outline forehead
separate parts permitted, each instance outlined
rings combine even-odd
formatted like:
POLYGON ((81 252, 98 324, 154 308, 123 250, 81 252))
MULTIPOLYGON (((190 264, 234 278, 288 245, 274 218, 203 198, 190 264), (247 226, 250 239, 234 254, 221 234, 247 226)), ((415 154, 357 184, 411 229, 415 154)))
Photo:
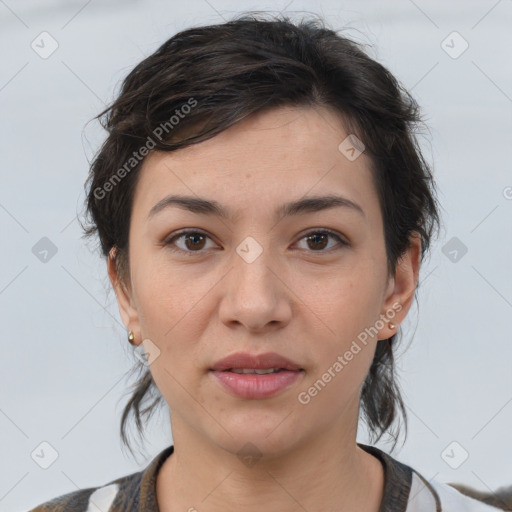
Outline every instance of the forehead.
POLYGON ((363 153, 355 159, 347 159, 343 143, 349 135, 339 114, 326 109, 307 107, 282 107, 258 113, 227 129, 211 139, 173 152, 152 152, 143 163, 134 198, 134 214, 147 216, 152 207, 170 193, 211 198, 224 205, 228 205, 231 213, 243 211, 253 214, 277 205, 309 195, 340 194, 359 204, 371 214, 378 202, 370 168, 371 160, 363 153))

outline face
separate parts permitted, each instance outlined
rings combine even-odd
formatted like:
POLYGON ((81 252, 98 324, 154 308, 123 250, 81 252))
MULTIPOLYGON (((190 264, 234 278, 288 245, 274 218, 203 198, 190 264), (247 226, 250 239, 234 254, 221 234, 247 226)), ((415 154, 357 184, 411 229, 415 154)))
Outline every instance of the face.
MULTIPOLYGON (((235 453, 249 441, 263 453, 283 452, 332 433, 356 433, 360 390, 370 366, 379 339, 387 339, 397 331, 388 327, 388 320, 398 325, 408 310, 416 284, 419 245, 413 243, 394 276, 387 276, 382 216, 368 158, 364 152, 356 159, 349 158, 338 148, 348 135, 339 116, 331 111, 312 108, 280 108, 255 115, 207 141, 172 153, 152 152, 144 161, 134 198, 129 237, 130 279, 123 288, 117 280, 111 259, 108 271, 116 290, 123 322, 134 333, 137 343, 150 339, 150 353, 158 354, 149 367, 158 388, 170 407, 174 441, 186 433, 235 453), (219 361, 238 352, 254 356, 274 352, 297 365, 299 370, 266 375, 241 375, 236 372, 213 371, 219 361), (226 214, 222 216, 206 203, 164 201, 170 194, 213 203, 226 214), (302 201, 302 207, 285 209, 285 205, 302 201), (336 201, 309 201, 327 195, 336 201)), ((285 366, 275 359, 263 367, 285 366)), ((250 361, 240 364, 249 369, 250 361)))

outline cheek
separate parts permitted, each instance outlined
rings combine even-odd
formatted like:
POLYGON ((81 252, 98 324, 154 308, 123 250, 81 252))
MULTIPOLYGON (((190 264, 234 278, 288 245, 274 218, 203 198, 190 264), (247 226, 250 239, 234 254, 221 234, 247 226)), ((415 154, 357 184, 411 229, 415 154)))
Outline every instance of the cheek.
POLYGON ((373 348, 369 345, 363 347, 355 354, 351 353, 350 360, 344 356, 345 351, 331 355, 326 364, 311 375, 301 388, 297 396, 297 401, 302 409, 302 415, 311 418, 315 418, 316 425, 332 426, 333 422, 341 421, 345 418, 351 417, 356 418, 359 405, 359 399, 362 385, 368 372, 373 356, 373 348))
POLYGON ((185 279, 186 273, 180 272, 180 268, 173 268, 165 262, 164 255, 152 256, 140 254, 139 259, 140 264, 135 267, 133 279, 137 308, 144 323, 141 327, 145 329, 147 337, 154 336, 163 341, 172 335, 172 330, 181 318, 185 318, 188 313, 194 308, 194 304, 198 302, 198 295, 205 294, 200 284, 194 279, 185 279))
POLYGON ((341 269, 336 272, 316 279, 304 275, 297 282, 300 286, 298 295, 307 307, 305 311, 319 324, 325 338, 330 338, 342 348, 347 341, 354 338, 367 327, 373 325, 379 314, 381 305, 380 300, 382 293, 379 283, 370 269, 362 265, 359 267, 353 266, 341 269))
MULTIPOLYGON (((371 275, 364 268, 360 269, 352 268, 350 272, 338 272, 336 276, 322 281, 323 286, 312 287, 315 291, 306 296, 304 312, 317 327, 312 328, 309 341, 314 351, 314 364, 308 380, 308 385, 319 380, 318 385, 324 398, 329 397, 334 400, 338 397, 350 395, 357 390, 364 380, 372 362, 377 340, 375 333, 371 328, 379 317, 380 308, 378 282, 365 276, 371 275)), ((309 285, 305 281, 304 289, 309 285)))

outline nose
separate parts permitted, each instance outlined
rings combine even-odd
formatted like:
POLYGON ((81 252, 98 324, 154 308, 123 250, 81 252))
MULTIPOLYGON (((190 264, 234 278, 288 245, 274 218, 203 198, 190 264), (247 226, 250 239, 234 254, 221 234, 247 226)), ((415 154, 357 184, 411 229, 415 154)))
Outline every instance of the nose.
POLYGON ((293 294, 285 276, 277 263, 268 250, 263 250, 255 260, 245 259, 237 253, 233 258, 233 266, 224 279, 224 287, 219 312, 221 321, 228 326, 243 325, 248 331, 265 333, 283 327, 289 323, 291 318, 293 294))

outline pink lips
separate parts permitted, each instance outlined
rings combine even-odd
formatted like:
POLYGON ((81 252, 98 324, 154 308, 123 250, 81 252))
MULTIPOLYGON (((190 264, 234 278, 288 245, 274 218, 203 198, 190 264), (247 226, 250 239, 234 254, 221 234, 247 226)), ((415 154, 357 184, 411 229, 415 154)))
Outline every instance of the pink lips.
POLYGON ((267 398, 277 394, 290 386, 305 373, 303 369, 296 363, 275 353, 268 353, 257 355, 253 355, 246 353, 235 353, 219 361, 212 366, 211 372, 226 391, 240 398, 251 399, 267 398), (264 370, 272 368, 280 370, 275 373, 257 374, 234 373, 233 369, 264 370))

